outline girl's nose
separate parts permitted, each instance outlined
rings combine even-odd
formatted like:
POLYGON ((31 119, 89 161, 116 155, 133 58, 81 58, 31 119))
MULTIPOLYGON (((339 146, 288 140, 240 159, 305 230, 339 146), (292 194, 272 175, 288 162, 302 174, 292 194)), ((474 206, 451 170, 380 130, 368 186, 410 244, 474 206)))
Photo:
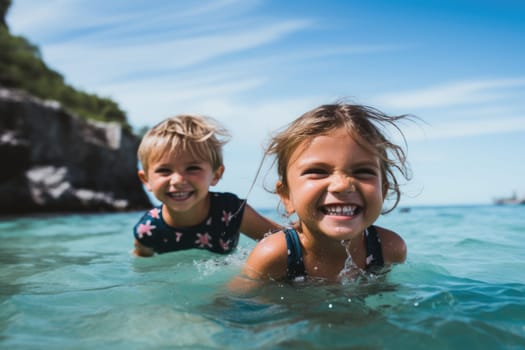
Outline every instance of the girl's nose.
POLYGON ((334 175, 328 189, 331 192, 341 193, 344 192, 355 192, 355 187, 353 183, 353 179, 349 176, 347 176, 343 174, 339 175, 334 175))

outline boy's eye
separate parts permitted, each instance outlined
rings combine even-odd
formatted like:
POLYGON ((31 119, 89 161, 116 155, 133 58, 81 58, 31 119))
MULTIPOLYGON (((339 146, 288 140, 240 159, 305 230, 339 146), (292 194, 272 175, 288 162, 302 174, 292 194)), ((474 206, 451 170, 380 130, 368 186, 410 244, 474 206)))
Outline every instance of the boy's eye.
POLYGON ((199 166, 189 166, 187 169, 187 171, 193 172, 200 171, 202 168, 199 166))
POLYGON ((155 169, 155 173, 160 174, 168 174, 172 171, 168 168, 160 167, 155 169))

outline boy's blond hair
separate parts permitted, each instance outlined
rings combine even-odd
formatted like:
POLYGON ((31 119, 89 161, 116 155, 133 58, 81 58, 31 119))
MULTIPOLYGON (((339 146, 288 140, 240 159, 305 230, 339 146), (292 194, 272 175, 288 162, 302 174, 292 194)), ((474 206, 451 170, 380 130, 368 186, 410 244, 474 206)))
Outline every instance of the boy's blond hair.
POLYGON ((214 171, 223 165, 222 146, 229 141, 230 136, 227 130, 222 127, 214 118, 197 115, 179 115, 167 119, 156 125, 145 134, 139 146, 137 154, 143 169, 147 174, 149 164, 159 159, 163 154, 172 152, 176 153, 187 151, 199 159, 210 163, 214 171))

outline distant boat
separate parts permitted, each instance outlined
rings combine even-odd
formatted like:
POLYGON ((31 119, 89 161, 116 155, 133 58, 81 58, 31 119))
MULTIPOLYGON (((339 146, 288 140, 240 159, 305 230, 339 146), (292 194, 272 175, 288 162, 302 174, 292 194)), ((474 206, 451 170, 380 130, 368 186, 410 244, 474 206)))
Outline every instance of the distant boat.
POLYGON ((494 203, 498 205, 524 205, 525 203, 525 197, 523 197, 519 198, 515 192, 514 193, 511 197, 498 198, 494 200, 494 203))

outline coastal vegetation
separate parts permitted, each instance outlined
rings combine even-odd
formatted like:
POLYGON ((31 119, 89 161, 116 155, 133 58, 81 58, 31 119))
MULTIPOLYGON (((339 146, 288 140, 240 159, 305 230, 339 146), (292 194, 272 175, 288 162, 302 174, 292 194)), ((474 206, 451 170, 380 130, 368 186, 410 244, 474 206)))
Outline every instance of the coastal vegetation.
POLYGON ((101 97, 95 94, 82 91, 68 84, 60 73, 48 67, 42 58, 38 47, 23 37, 11 34, 6 21, 6 15, 12 2, 11 0, 0 0, 0 87, 15 88, 24 90, 39 98, 47 100, 55 100, 61 103, 63 108, 85 119, 109 122, 118 122, 125 130, 132 131, 125 113, 118 104, 109 98, 101 97))

